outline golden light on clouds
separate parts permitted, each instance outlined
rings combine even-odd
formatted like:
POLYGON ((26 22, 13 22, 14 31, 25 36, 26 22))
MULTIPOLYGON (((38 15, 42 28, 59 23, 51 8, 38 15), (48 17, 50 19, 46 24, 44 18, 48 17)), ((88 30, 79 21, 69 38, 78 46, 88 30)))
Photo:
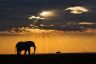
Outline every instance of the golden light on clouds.
POLYGON ((45 19, 43 18, 42 18, 38 16, 37 17, 35 16, 30 16, 29 19, 45 19))
POLYGON ((43 11, 40 13, 36 13, 40 15, 37 16, 33 15, 28 18, 28 19, 32 20, 30 19, 37 19, 35 20, 41 19, 41 20, 51 17, 55 15, 54 11, 43 11))
POLYGON ((85 8, 80 6, 77 6, 73 7, 69 7, 64 10, 69 10, 70 12, 71 13, 76 14, 80 14, 86 12, 88 12, 88 9, 85 8))
POLYGON ((96 24, 96 23, 88 22, 81 22, 78 24, 84 24, 89 25, 96 24))
POLYGON ((42 11, 40 14, 39 12, 40 16, 46 17, 50 16, 54 16, 54 15, 53 11, 42 11))

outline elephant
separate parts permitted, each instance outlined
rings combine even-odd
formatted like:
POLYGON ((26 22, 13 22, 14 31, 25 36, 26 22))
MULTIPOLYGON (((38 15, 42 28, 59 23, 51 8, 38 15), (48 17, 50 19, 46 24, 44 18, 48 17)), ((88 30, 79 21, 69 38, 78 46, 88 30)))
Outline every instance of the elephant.
POLYGON ((25 56, 26 54, 27 50, 29 55, 30 55, 30 48, 33 47, 34 49, 34 53, 32 54, 35 54, 36 48, 35 43, 32 41, 19 41, 18 43, 17 41, 16 47, 17 51, 17 55, 20 55, 22 50, 26 51, 24 53, 25 56))

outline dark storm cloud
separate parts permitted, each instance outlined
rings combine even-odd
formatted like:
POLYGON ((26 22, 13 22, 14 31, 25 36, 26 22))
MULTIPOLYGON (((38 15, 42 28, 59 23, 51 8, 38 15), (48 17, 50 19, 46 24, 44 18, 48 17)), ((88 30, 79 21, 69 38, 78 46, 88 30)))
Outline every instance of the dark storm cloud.
MULTIPOLYGON (((57 23, 55 22, 60 23, 60 22, 62 23, 66 21, 74 21, 78 22, 83 21, 95 22, 96 18, 95 19, 96 15, 96 0, 0 0, 0 30, 5 29, 6 29, 17 26, 26 26, 26 24, 29 25, 27 24, 31 22, 27 22, 29 21, 28 18, 30 15, 34 15, 41 12, 41 11, 46 10, 57 10, 57 12, 55 12, 59 15, 55 17, 51 20, 48 20, 53 22, 51 23, 55 23, 57 23), (84 13, 79 15, 70 14, 69 12, 64 10, 65 9, 69 7, 71 7, 72 6, 83 6, 89 9, 90 11, 88 13, 84 13)), ((51 22, 49 22, 50 24, 51 22)))

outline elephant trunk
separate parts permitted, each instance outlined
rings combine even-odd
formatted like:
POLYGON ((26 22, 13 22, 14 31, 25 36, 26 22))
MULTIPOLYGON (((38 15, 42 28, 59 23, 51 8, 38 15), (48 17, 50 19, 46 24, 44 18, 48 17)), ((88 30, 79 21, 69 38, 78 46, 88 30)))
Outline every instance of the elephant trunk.
POLYGON ((15 52, 17 55, 17 47, 15 47, 15 52))
POLYGON ((35 55, 36 47, 36 46, 34 46, 34 53, 35 55))

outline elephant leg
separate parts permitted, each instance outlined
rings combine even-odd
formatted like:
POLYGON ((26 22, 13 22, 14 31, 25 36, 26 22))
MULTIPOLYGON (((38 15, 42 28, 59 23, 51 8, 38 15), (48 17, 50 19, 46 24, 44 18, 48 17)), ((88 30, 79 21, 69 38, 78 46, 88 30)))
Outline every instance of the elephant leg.
POLYGON ((24 55, 26 55, 27 50, 25 50, 24 55))
POLYGON ((21 51, 17 51, 17 55, 20 55, 21 51))
POLYGON ((28 50, 29 56, 30 54, 30 47, 28 50))

